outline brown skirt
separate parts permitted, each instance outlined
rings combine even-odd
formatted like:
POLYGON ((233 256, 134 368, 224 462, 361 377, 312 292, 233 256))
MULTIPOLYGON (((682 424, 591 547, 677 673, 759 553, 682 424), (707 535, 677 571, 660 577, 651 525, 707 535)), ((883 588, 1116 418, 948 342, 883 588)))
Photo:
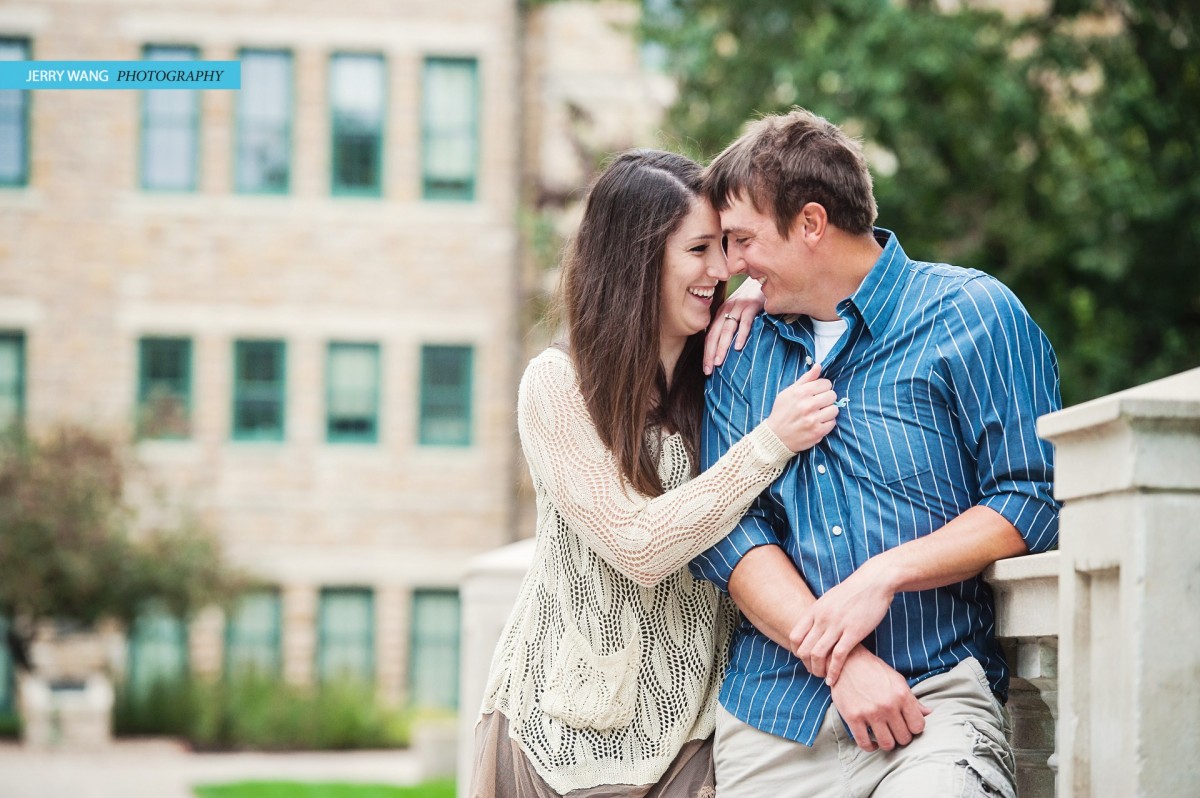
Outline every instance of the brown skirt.
POLYGON ((715 780, 711 737, 686 743, 658 782, 645 785, 602 785, 574 790, 562 796, 553 790, 536 771, 526 755, 508 734, 508 720, 501 712, 491 712, 483 716, 476 728, 475 766, 469 796, 473 798, 715 798, 715 780))

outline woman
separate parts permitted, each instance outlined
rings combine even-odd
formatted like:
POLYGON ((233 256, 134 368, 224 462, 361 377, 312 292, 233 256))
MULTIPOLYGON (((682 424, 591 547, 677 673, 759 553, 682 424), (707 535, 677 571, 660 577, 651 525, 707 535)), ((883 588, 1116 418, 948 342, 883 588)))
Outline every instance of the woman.
POLYGON ((562 298, 570 347, 552 347, 530 362, 519 388, 518 427, 536 492, 538 516, 535 557, 493 659, 479 723, 472 796, 529 798, 569 794, 574 798, 713 795, 711 740, 717 694, 736 611, 710 584, 693 579, 686 567, 689 560, 723 537, 795 452, 812 446, 832 429, 837 411, 831 386, 814 371, 780 394, 769 417, 708 470, 694 480, 703 407, 703 337, 728 276, 721 247, 719 217, 699 194, 700 167, 683 156, 643 149, 618 156, 592 188, 572 253, 564 267, 562 298))

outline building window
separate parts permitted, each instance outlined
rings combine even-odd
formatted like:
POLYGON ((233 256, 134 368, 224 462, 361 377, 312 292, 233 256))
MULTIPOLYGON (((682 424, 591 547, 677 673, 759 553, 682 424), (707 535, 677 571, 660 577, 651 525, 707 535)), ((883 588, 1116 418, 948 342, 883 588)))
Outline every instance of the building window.
POLYGON ((225 671, 227 676, 237 676, 250 671, 269 676, 279 675, 281 668, 281 600, 277 590, 261 590, 249 593, 241 597, 227 622, 225 640, 225 671))
POLYGON ((0 333, 0 431, 22 421, 24 416, 24 373, 25 369, 24 346, 24 336, 18 333, 0 333))
POLYGON ((15 670, 7 643, 8 621, 4 616, 0 616, 0 719, 15 714, 16 705, 15 696, 15 670))
POLYGON ((477 63, 475 59, 429 58, 425 60, 422 111, 423 195, 427 199, 474 200, 478 159, 478 100, 477 63))
MULTIPOLYGON (((0 186, 24 186, 29 182, 29 90, 0 90, 0 186)), ((29 42, 23 39, 0 38, 0 60, 18 61, 29 60, 29 42)))
MULTIPOLYGON (((200 98, 198 90, 156 90, 142 91, 142 128, 141 185, 143 189, 173 191, 194 191, 197 186, 200 122, 200 98)), ((194 47, 168 46, 146 46, 143 54, 144 60, 157 61, 198 60, 198 50, 194 47)))
POLYGON ((238 93, 238 116, 236 166, 237 191, 245 193, 285 193, 289 190, 290 178, 292 95, 292 55, 286 51, 243 50, 240 55, 241 67, 241 88, 238 93))
POLYGON ((140 697, 147 697, 153 692, 156 685, 177 683, 186 676, 188 667, 187 627, 181 619, 160 608, 141 613, 131 626, 129 638, 129 665, 127 673, 128 684, 131 694, 140 697))
POLYGON ((423 445, 442 445, 465 446, 471 444, 471 394, 472 348, 468 346, 423 346, 421 357, 419 442, 423 445))
POLYGON ((386 86, 384 58, 378 55, 337 54, 333 56, 330 66, 330 82, 332 121, 332 189, 335 194, 378 196, 382 193, 382 171, 386 86))
POLYGON ((414 707, 457 709, 458 699, 460 630, 460 594, 454 590, 418 590, 413 593, 410 683, 410 702, 414 707))
POLYGON ((374 677, 374 604, 372 591, 368 589, 330 588, 321 590, 319 606, 317 662, 317 674, 320 683, 351 680, 369 684, 374 677))
POLYGON ((285 344, 280 341, 236 341, 235 346, 235 372, 233 422, 233 437, 237 440, 279 441, 284 439, 285 407, 285 344))
POLYGON ((327 437, 330 442, 362 442, 373 443, 378 440, 378 424, 380 397, 380 365, 379 346, 372 344, 330 343, 328 352, 327 437))
POLYGON ((191 340, 178 338, 142 338, 139 343, 139 375, 137 427, 140 436, 146 438, 180 439, 190 437, 191 351, 191 340))

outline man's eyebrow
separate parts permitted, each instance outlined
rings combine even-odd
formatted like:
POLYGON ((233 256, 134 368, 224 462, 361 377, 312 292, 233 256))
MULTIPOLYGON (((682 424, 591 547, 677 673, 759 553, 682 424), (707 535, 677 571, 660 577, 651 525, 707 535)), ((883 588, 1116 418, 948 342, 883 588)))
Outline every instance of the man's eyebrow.
POLYGON ((732 227, 727 227, 723 228, 723 235, 749 235, 752 231, 747 228, 740 226, 734 226, 732 227))

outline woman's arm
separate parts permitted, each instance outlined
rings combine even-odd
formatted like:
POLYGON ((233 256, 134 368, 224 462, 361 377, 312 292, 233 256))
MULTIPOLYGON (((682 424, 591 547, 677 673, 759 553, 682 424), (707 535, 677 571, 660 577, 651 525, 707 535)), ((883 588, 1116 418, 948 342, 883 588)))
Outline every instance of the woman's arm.
POLYGON ((616 569, 642 586, 652 586, 676 571, 729 532, 755 497, 778 475, 793 453, 765 421, 754 429, 700 476, 654 499, 638 493, 621 477, 615 457, 600 439, 578 387, 576 375, 567 354, 550 349, 530 363, 522 381, 518 401, 518 424, 524 452, 536 485, 544 489, 552 504, 582 539, 616 569))

